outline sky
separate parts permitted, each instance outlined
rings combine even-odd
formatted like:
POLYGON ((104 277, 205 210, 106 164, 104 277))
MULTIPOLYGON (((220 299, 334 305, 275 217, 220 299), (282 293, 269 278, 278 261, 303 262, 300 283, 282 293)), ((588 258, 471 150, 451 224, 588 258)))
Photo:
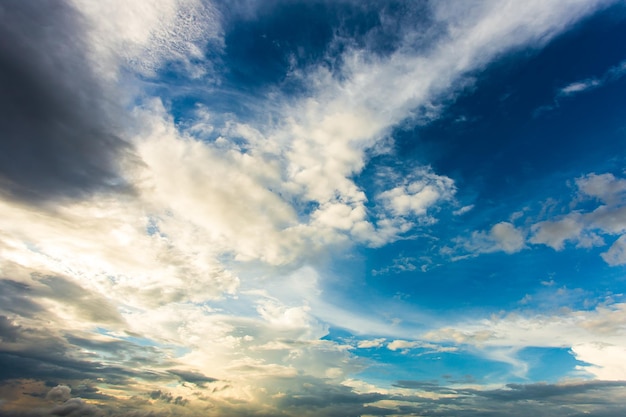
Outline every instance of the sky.
POLYGON ((394 1, 390 0, 107 0, 3 0, 0 9, 0 417, 317 416, 623 416, 626 409, 626 2, 609 0, 394 1))

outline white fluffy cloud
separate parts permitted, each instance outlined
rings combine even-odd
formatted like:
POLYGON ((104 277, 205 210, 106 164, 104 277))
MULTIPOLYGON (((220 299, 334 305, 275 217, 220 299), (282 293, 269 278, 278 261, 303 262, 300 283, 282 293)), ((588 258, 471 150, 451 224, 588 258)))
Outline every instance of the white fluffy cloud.
POLYGON ((378 199, 382 201, 383 206, 394 216, 424 216, 430 207, 443 200, 450 200, 456 191, 453 182, 450 178, 433 174, 433 173, 426 172, 416 180, 384 192, 378 195, 378 199))
MULTIPOLYGON (((530 242, 536 244, 545 244, 557 250, 562 250, 567 242, 576 243, 579 247, 602 246, 605 240, 602 236, 608 237, 623 234, 626 230, 626 208, 624 204, 626 200, 626 180, 616 177, 611 173, 601 174, 592 173, 579 178, 575 182, 578 192, 578 201, 594 200, 599 203, 598 207, 590 211, 575 210, 555 220, 542 221, 532 226, 530 242)), ((611 265, 616 265, 624 263, 622 252, 622 236, 613 243, 609 250, 602 255, 604 260, 611 265)))
POLYGON ((621 237, 616 240, 606 252, 601 255, 608 264, 613 266, 618 265, 622 265, 626 264, 626 235, 622 235, 621 237))
POLYGON ((626 380, 626 346, 601 343, 585 343, 576 345, 572 347, 572 351, 577 360, 591 364, 579 366, 580 369, 592 374, 596 379, 611 381, 626 380))
POLYGON ((626 195, 626 179, 620 179, 609 173, 599 175, 594 173, 576 179, 576 184, 580 192, 585 196, 596 198, 605 203, 610 204, 619 203, 626 195))
POLYGON ((491 227, 490 231, 476 231, 472 233, 471 237, 467 238, 457 238, 457 245, 464 250, 473 254, 488 253, 502 251, 508 253, 513 253, 518 252, 526 248, 524 232, 509 222, 500 222, 491 227))
POLYGON ((563 249, 565 242, 569 240, 574 240, 578 238, 584 228, 582 221, 582 216, 578 213, 573 213, 566 217, 556 221, 547 221, 534 224, 531 230, 533 234, 529 241, 534 244, 544 244, 549 246, 556 250, 563 249))

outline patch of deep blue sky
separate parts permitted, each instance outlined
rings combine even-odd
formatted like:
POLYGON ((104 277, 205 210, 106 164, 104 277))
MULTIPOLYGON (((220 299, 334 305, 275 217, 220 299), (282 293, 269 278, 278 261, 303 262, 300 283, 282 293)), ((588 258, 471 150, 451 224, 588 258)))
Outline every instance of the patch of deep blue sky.
MULTIPOLYGON (((410 238, 376 249, 361 249, 361 256, 334 266, 336 273, 349 278, 335 281, 337 293, 353 292, 355 304, 369 298, 398 296, 425 309, 455 311, 515 308, 526 294, 540 294, 546 290, 542 282, 553 280, 557 285, 583 289, 592 298, 623 290, 622 267, 608 267, 599 255, 606 248, 554 250, 538 244, 516 254, 493 253, 453 263, 438 252, 456 236, 469 236, 473 230, 485 230, 525 208, 525 217, 537 217, 548 197, 556 199, 565 211, 573 192, 567 182, 584 174, 611 172, 621 177, 626 153, 626 76, 572 97, 557 97, 559 90, 571 83, 603 75, 610 68, 626 59, 626 8, 616 6, 591 17, 538 50, 524 49, 510 52, 472 75, 476 82, 442 104, 444 109, 435 120, 404 123, 392 132, 396 147, 392 155, 373 156, 355 181, 367 191, 374 190, 376 174, 387 168, 403 176, 418 166, 430 165, 435 173, 453 178, 458 188, 457 198, 461 205, 474 205, 474 209, 461 216, 452 216, 452 206, 437 213, 438 224, 416 230, 410 238), (393 266, 403 257, 413 266, 403 272, 393 266)), ((402 26, 413 18, 413 27, 425 27, 425 40, 437 36, 424 9, 409 8, 406 2, 391 3, 385 10, 339 2, 281 3, 270 2, 252 15, 236 14, 225 8, 225 45, 219 53, 209 47, 214 72, 210 80, 188 80, 175 66, 164 71, 156 88, 169 103, 177 122, 186 123, 198 103, 217 115, 230 113, 243 121, 254 120, 267 94, 274 91, 297 97, 307 94, 307 86, 300 78, 289 76, 293 67, 302 70, 323 64, 340 77, 340 54, 348 47, 367 47, 372 53, 384 56, 399 46, 402 26)), ((326 293, 332 298, 332 287, 326 293)))
POLYGON ((359 180, 364 185, 378 168, 376 162, 400 169, 428 163, 437 174, 453 177, 458 188, 457 198, 463 204, 474 204, 474 209, 461 216, 452 216, 449 209, 436 215, 440 220, 436 225, 420 232, 434 237, 401 241, 376 250, 362 250, 370 272, 392 265, 397 257, 412 258, 415 270, 368 276, 368 291, 374 288, 386 295, 408 294, 412 302, 426 308, 454 310, 513 308, 526 293, 542 292, 542 281, 554 280, 558 285, 586 289, 590 298, 611 292, 620 292, 625 288, 622 267, 608 267, 599 256, 607 247, 584 250, 567 247, 561 253, 540 245, 513 255, 501 253, 486 254, 465 261, 447 262, 437 255, 442 245, 459 235, 469 236, 473 230, 487 230, 499 221, 507 221, 514 212, 528 208, 525 217, 537 216, 548 197, 556 199, 564 213, 574 192, 568 181, 586 174, 610 172, 622 178, 626 153, 626 76, 594 90, 555 100, 559 90, 571 83, 603 75, 606 71, 626 58, 624 7, 616 7, 599 14, 554 40, 543 49, 514 51, 476 74, 476 83, 447 106, 440 118, 422 126, 404 126, 395 130, 396 152, 391 156, 378 156, 366 169, 359 180), (433 262, 424 273, 420 269, 425 261, 427 257, 433 262), (545 113, 536 111, 547 104, 554 107, 545 113))

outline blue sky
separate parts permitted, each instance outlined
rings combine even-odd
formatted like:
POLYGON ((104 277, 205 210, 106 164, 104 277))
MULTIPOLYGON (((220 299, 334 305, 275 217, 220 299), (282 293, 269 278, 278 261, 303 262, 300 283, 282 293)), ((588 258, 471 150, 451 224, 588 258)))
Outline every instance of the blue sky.
POLYGON ((249 416, 473 416, 477 415, 622 416, 626 400, 626 42, 626 8, 623 2, 606 0, 528 1, 240 1, 176 0, 96 3, 84 0, 28 2, 9 0, 0 7, 0 86, 0 272, 0 415, 5 416, 249 416))

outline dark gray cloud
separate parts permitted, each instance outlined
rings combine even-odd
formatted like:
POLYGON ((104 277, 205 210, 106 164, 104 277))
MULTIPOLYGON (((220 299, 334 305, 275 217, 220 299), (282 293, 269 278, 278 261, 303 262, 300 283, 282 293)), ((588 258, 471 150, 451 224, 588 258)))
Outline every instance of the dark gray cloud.
POLYGON ((187 382, 195 384, 199 386, 205 386, 205 384, 218 381, 217 379, 206 376, 200 373, 188 371, 180 370, 170 370, 169 372, 174 375, 180 378, 183 382, 187 382))
POLYGON ((277 407, 291 415, 340 416, 348 417, 352 416, 356 417, 364 414, 377 415, 384 415, 393 414, 392 410, 377 407, 370 404, 389 398, 383 394, 375 393, 358 394, 347 386, 331 384, 324 380, 310 377, 300 377, 276 382, 278 384, 286 384, 281 389, 284 395, 277 401, 277 407))
POLYGON ((31 317, 43 311, 42 307, 40 305, 29 298, 30 287, 26 284, 9 279, 0 279, 0 310, 10 313, 16 314, 23 317, 31 317))
POLYGON ((496 401, 526 401, 531 400, 536 401, 553 397, 565 397, 599 391, 606 391, 614 388, 618 388, 624 391, 626 387, 626 381, 586 381, 577 383, 561 384, 535 383, 531 384, 508 384, 505 389, 489 390, 484 391, 476 390, 468 390, 467 392, 474 395, 478 395, 496 401))
POLYGON ((86 402, 80 398, 71 398, 64 403, 52 409, 50 413, 56 416, 78 417, 82 417, 99 416, 104 414, 102 410, 95 406, 86 402))
POLYGON ((63 403, 49 408, 39 408, 27 411, 9 410, 4 410, 0 409, 0 417, 91 417, 104 416, 105 414, 104 410, 92 404, 86 402, 80 398, 71 398, 63 403))
POLYGON ((131 147, 117 136, 113 121, 117 117, 104 90, 91 70, 86 54, 84 25, 78 12, 62 0, 47 0, 35 1, 7 0, 0 2, 0 191, 7 196, 35 202, 60 197, 78 197, 96 190, 126 188, 118 174, 118 159, 131 153, 131 147))
POLYGON ((149 393, 150 399, 156 400, 165 401, 164 402, 183 406, 187 404, 189 401, 181 396, 174 397, 171 393, 159 390, 155 390, 149 393))
POLYGON ((63 277, 51 275, 40 275, 33 273, 31 285, 13 280, 8 278, 0 279, 0 312, 11 313, 24 317, 32 317, 39 316, 45 312, 40 300, 46 299, 60 302, 70 308, 82 318, 103 325, 123 325, 124 320, 115 307, 110 304, 105 298, 89 291, 68 279, 63 277))
POLYGON ((509 384, 502 388, 489 390, 448 387, 427 381, 398 381, 395 386, 417 390, 414 396, 395 396, 391 399, 405 402, 398 409, 400 415, 445 416, 451 415, 472 417, 477 416, 524 416, 533 415, 539 417, 547 416, 554 417, 580 415, 598 415, 613 417, 624 415, 626 408, 623 404, 626 399, 626 381, 587 381, 551 384, 547 383, 517 384, 509 384), (419 396, 419 392, 434 392, 451 395, 433 399, 419 396), (581 410, 588 411, 585 414, 581 410))
POLYGON ((401 388, 418 389, 424 391, 430 391, 434 392, 449 391, 449 388, 444 387, 440 386, 437 382, 426 381, 404 380, 398 380, 393 386, 401 388))
MULTIPOLYGON (((0 382, 16 379, 30 379, 40 381, 56 381, 67 385, 72 381, 98 381, 113 385, 126 385, 134 379, 149 381, 169 381, 173 379, 169 373, 152 371, 151 367, 165 366, 170 365, 165 354, 155 347, 147 347, 124 341, 103 342, 65 334, 61 331, 45 327, 42 322, 42 328, 28 327, 16 324, 4 316, 0 316, 0 382), (115 365, 108 363, 104 358, 115 358, 115 365)), ((95 394, 91 390, 84 388, 86 394, 95 394)))
POLYGON ((66 401, 71 398, 71 388, 66 385, 58 385, 54 387, 47 393, 46 398, 53 401, 66 401))
MULTIPOLYGON (((53 381, 57 384, 69 384, 73 381, 105 381, 110 384, 123 385, 134 379, 173 381, 181 376, 175 376, 165 371, 151 371, 155 368, 172 368, 168 352, 157 346, 146 346, 138 342, 74 329, 64 318, 58 316, 49 306, 51 301, 64 307, 82 320, 90 321, 102 328, 113 328, 123 331, 125 322, 115 307, 100 295, 92 292, 66 277, 41 274, 14 265, 6 271, 5 278, 0 280, 0 381, 25 378, 40 381, 53 381)), ((89 384, 85 383, 81 392, 85 398, 99 397, 98 393, 88 389, 89 384)), ((188 377, 198 382, 211 382, 211 378, 191 373, 188 377)))
POLYGON ((16 325, 10 320, 5 316, 0 316, 0 342, 16 342, 19 335, 20 326, 16 325))

